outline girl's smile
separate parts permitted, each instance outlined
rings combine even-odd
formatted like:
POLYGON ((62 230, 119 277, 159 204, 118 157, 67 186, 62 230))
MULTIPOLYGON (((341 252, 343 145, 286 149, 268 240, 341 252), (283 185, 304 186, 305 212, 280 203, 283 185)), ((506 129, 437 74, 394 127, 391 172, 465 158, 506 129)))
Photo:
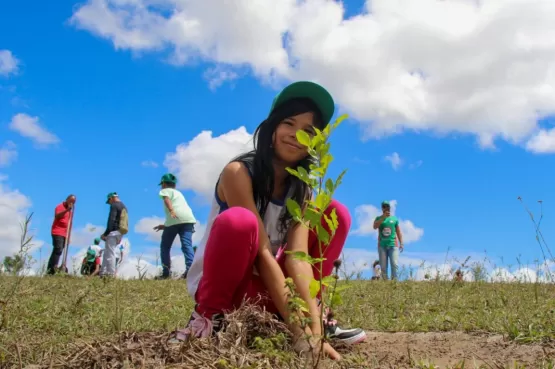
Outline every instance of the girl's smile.
POLYGON ((283 120, 278 126, 274 134, 274 147, 276 155, 279 159, 287 163, 296 163, 304 158, 308 155, 307 148, 298 142, 296 136, 297 131, 302 130, 306 132, 310 135, 314 135, 314 113, 310 112, 306 112, 283 120))
POLYGON ((294 150, 305 150, 305 147, 297 143, 295 144, 288 142, 284 142, 286 145, 294 150))

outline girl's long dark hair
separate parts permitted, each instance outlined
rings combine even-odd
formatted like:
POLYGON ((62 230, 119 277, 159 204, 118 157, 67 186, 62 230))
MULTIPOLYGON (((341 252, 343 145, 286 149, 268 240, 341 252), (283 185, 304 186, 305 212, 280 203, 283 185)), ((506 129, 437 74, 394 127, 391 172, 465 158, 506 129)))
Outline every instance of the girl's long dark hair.
MULTIPOLYGON (((299 98, 290 100, 275 108, 268 117, 256 129, 254 135, 254 150, 239 156, 232 161, 243 162, 251 174, 254 199, 261 218, 263 219, 268 205, 271 200, 275 185, 273 160, 275 155, 273 145, 273 136, 279 124, 287 118, 309 112, 314 113, 314 125, 322 130, 324 125, 321 112, 310 99, 299 98)), ((309 186, 294 176, 289 175, 286 184, 287 192, 292 190, 292 198, 301 206, 310 195, 312 190, 309 186)), ((285 238, 291 222, 291 215, 285 209, 280 217, 279 233, 285 238)), ((314 160, 309 155, 291 168, 295 169, 300 165, 309 172, 309 166, 314 160)))

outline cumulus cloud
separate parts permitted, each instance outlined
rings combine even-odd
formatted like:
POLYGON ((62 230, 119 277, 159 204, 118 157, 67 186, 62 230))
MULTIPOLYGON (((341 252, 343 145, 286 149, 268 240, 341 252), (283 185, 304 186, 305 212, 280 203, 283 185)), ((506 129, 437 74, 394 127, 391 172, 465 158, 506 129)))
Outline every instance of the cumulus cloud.
POLYGON ((208 69, 204 74, 204 78, 208 81, 210 89, 215 91, 219 87, 226 82, 230 82, 239 78, 239 74, 232 69, 221 66, 219 66, 212 68, 208 69))
POLYGON ((13 116, 9 126, 11 130, 18 132, 22 136, 30 139, 37 144, 42 147, 59 143, 60 139, 41 125, 38 117, 33 117, 24 113, 20 113, 13 116))
MULTIPOLYGON (((362 236, 372 235, 373 237, 377 239, 378 231, 373 229, 373 225, 375 218, 381 215, 382 213, 381 209, 373 205, 367 204, 359 205, 355 210, 356 228, 352 232, 352 234, 362 236)), ((424 234, 424 230, 418 227, 410 220, 406 220, 399 218, 399 224, 403 237, 404 244, 406 244, 420 240, 424 234)), ((396 200, 390 200, 391 210, 391 214, 395 215, 397 204, 396 200)))
POLYGON ((82 227, 77 227, 73 228, 70 241, 70 246, 79 247, 83 248, 92 245, 95 238, 99 237, 105 231, 105 226, 97 225, 90 223, 86 223, 86 225, 82 227))
POLYGON ((232 159, 239 154, 252 150, 252 135, 243 127, 239 127, 238 129, 232 130, 219 136, 214 137, 211 131, 203 131, 195 137, 189 142, 178 145, 175 152, 167 154, 164 163, 167 168, 178 177, 178 187, 182 189, 188 189, 193 191, 207 199, 211 199, 214 195, 215 185, 218 177, 224 166, 232 159), (190 174, 195 172, 195 176, 190 174))
MULTIPOLYGON (((485 282, 522 283, 555 283, 555 268, 548 272, 544 269, 543 265, 535 268, 526 266, 520 266, 511 270, 507 267, 492 267, 479 261, 480 270, 477 269, 476 263, 471 263, 461 267, 461 261, 469 257, 470 260, 480 260, 481 256, 473 253, 467 254, 461 253, 453 254, 447 259, 445 253, 421 252, 408 252, 400 253, 399 260, 399 267, 401 279, 409 279, 417 281, 432 280, 453 280, 456 271, 460 268, 463 273, 463 280, 469 282, 474 281, 475 274, 479 274, 479 279, 485 282)), ((376 249, 345 248, 342 255, 343 263, 341 269, 340 277, 355 277, 359 275, 363 277, 369 276, 373 262, 378 259, 378 254, 376 249)))
MULTIPOLYGON (((156 243, 160 243, 162 231, 158 231, 158 232, 153 229, 156 225, 164 224, 165 219, 161 217, 155 216, 141 218, 134 227, 134 231, 139 234, 146 236, 146 240, 151 241, 156 243)), ((195 231, 193 234, 193 245, 197 245, 200 241, 204 235, 205 229, 205 225, 198 221, 195 225, 195 231)), ((176 246, 181 244, 177 236, 172 245, 176 246)))
POLYGON ((10 50, 3 49, 5 50, 0 50, 0 76, 6 77, 12 75, 17 74, 19 67, 20 62, 13 54, 10 50))
MULTIPOLYGON (((0 228, 0 258, 13 254, 19 251, 20 247, 20 238, 22 234, 22 227, 25 221, 26 217, 30 212, 31 208, 31 199, 15 189, 11 189, 2 181, 0 181, 0 224, 2 225, 0 228)), ((34 241, 36 248, 41 246, 34 241)))
POLYGON ((403 162, 400 156, 397 152, 395 152, 390 155, 385 156, 384 160, 390 163, 393 169, 396 171, 400 168, 403 163, 403 162))
POLYGON ((141 166, 151 168, 158 168, 159 166, 160 165, 156 162, 152 160, 146 160, 142 162, 141 161, 141 166))
POLYGON ((11 141, 6 141, 2 147, 0 149, 0 167, 6 167, 12 164, 17 158, 18 154, 15 143, 11 141))
POLYGON ((546 154, 555 153, 555 129, 546 130, 542 129, 529 139, 526 145, 527 150, 536 153, 544 153, 546 154))
POLYGON ((111 41, 115 48, 143 52, 171 53, 170 61, 177 65, 199 60, 214 64, 217 70, 215 82, 236 78, 235 71, 248 69, 263 81, 281 82, 286 80, 307 79, 317 81, 327 86, 342 106, 360 121, 366 138, 395 134, 408 130, 433 132, 439 134, 453 133, 474 134, 482 147, 491 147, 498 138, 522 145, 539 129, 538 119, 555 113, 555 2, 540 0, 477 1, 463 0, 444 1, 430 0, 368 0, 360 13, 347 18, 343 3, 335 0, 263 0, 259 1, 241 0, 230 2, 218 0, 191 1, 163 0, 154 2, 146 0, 89 0, 76 8, 70 20, 74 26, 111 41))
POLYGON ((421 165, 422 167, 423 161, 421 160, 419 160, 414 163, 410 164, 409 167, 411 169, 416 169, 420 167, 421 165))

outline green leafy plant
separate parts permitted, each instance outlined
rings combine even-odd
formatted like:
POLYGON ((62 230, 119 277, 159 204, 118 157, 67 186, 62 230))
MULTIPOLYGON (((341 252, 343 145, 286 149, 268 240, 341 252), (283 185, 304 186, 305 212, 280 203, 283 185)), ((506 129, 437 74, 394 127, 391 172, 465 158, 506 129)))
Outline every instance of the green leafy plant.
MULTIPOLYGON (((318 367, 318 363, 323 353, 323 346, 327 339, 324 324, 324 313, 327 309, 342 303, 340 292, 342 286, 337 287, 338 271, 341 264, 340 260, 334 261, 334 271, 332 275, 323 276, 323 266, 325 249, 330 243, 338 229, 339 223, 335 209, 328 213, 327 210, 338 187, 347 171, 343 170, 335 180, 326 177, 333 157, 330 151, 330 144, 329 139, 332 133, 348 115, 342 115, 334 122, 327 125, 323 130, 315 129, 316 134, 312 136, 304 131, 297 131, 296 136, 299 143, 307 147, 308 153, 313 160, 308 172, 304 167, 292 168, 287 168, 288 172, 305 183, 314 191, 312 197, 301 204, 292 199, 287 199, 286 206, 294 221, 299 223, 317 235, 319 257, 314 257, 304 252, 295 252, 287 251, 294 259, 307 262, 319 272, 318 279, 313 276, 303 276, 310 278, 309 285, 310 296, 315 299, 320 293, 320 317, 321 331, 324 333, 320 341, 320 351, 313 367, 318 367)), ((293 281, 290 277, 285 283, 291 292, 289 307, 292 311, 299 311, 308 312, 308 304, 296 293, 293 281)), ((310 322, 310 318, 301 318, 291 314, 304 329, 310 322)))

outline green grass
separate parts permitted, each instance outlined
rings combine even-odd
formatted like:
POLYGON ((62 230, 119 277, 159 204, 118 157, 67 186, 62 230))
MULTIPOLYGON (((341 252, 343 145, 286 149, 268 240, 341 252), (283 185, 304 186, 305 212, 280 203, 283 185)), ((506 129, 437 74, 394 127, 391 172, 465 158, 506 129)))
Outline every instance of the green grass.
POLYGON ((344 304, 337 310, 339 317, 346 319, 352 325, 379 331, 402 331, 413 332, 446 331, 483 332, 506 334, 511 338, 529 342, 555 338, 555 284, 487 283, 421 282, 368 282, 356 281, 350 282, 353 287, 343 296, 344 304))
MULTIPOLYGON (((13 296, 7 296, 18 279, 14 277, 0 277, 1 321, 0 336, 0 364, 14 361, 14 357, 21 356, 22 363, 35 363, 44 352, 58 349, 77 340, 113 339, 120 332, 162 332, 184 327, 189 318, 193 305, 183 280, 168 281, 138 280, 125 281, 60 277, 22 279, 13 296)), ((430 282, 389 282, 351 281, 346 283, 351 287, 343 292, 343 305, 335 309, 337 319, 345 325, 361 327, 368 330, 421 332, 436 331, 456 331, 501 333, 514 340, 524 342, 555 341, 555 284, 517 284, 430 282)))

